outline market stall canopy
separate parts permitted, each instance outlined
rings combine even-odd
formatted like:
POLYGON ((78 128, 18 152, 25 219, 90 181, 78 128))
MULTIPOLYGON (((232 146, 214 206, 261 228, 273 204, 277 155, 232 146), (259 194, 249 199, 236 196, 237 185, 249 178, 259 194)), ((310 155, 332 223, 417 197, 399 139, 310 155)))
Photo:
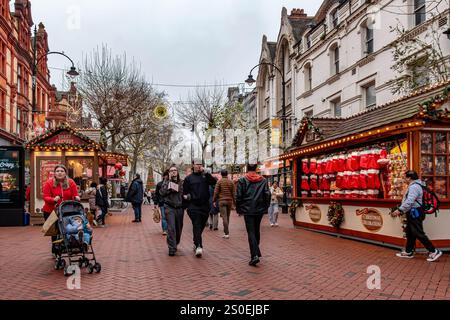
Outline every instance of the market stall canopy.
POLYGON ((63 124, 59 126, 51 129, 31 140, 26 145, 26 149, 31 149, 45 151, 58 151, 62 150, 75 151, 100 151, 104 150, 102 145, 98 142, 92 139, 75 129, 66 124, 63 124))
POLYGON ((301 122, 301 126, 295 136, 289 152, 281 156, 281 159, 288 158, 305 153, 310 153, 350 143, 354 144, 361 140, 374 138, 384 134, 391 134, 404 129, 423 126, 428 120, 450 121, 450 116, 447 105, 450 96, 450 80, 435 84, 366 111, 358 113, 348 118, 338 118, 304 117, 301 122))
POLYGON ((128 166, 128 156, 125 154, 114 152, 99 152, 99 157, 103 160, 106 165, 114 166, 115 164, 120 162, 123 166, 128 166))

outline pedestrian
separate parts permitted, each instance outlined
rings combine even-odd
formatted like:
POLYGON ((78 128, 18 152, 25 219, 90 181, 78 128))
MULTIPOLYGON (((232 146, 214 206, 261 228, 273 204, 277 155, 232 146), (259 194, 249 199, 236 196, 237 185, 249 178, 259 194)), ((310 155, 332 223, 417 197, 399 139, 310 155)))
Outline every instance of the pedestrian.
POLYGON ((233 182, 228 177, 228 170, 221 170, 221 175, 222 177, 216 185, 214 192, 214 204, 217 200, 219 204, 219 210, 223 221, 224 233, 223 238, 229 239, 229 223, 231 210, 235 205, 235 186, 233 182))
POLYGON ((96 205, 100 210, 100 215, 96 218, 97 222, 100 226, 105 227, 105 218, 108 212, 109 204, 108 197, 107 184, 107 180, 104 176, 99 179, 100 184, 97 186, 96 197, 96 202, 95 200, 96 205))
POLYGON ((166 236, 168 232, 168 228, 167 219, 165 211, 164 200, 162 196, 160 195, 160 191, 164 181, 168 180, 169 178, 169 170, 166 170, 163 174, 163 180, 157 183, 153 201, 156 206, 158 206, 161 213, 161 220, 162 234, 166 236))
POLYGON ((406 258, 413 258, 414 256, 416 238, 422 243, 429 253, 427 261, 432 262, 437 260, 442 255, 442 251, 435 248, 423 230, 423 220, 425 216, 422 207, 422 201, 423 191, 422 186, 425 186, 424 182, 419 179, 417 172, 410 170, 405 173, 405 181, 408 185, 407 191, 403 198, 402 202, 399 208, 391 214, 394 216, 398 216, 402 214, 406 215, 407 222, 406 227, 406 248, 401 252, 396 254, 397 257, 406 258))
MULTIPOLYGON (((80 198, 77 189, 76 183, 72 179, 68 177, 67 173, 67 169, 64 165, 60 164, 55 167, 54 172, 54 177, 47 180, 43 187, 43 193, 44 205, 42 210, 43 212, 44 220, 47 220, 50 215, 63 201, 67 201, 71 200, 80 201, 80 198)), ((52 244, 52 253, 56 253, 53 243, 57 238, 56 236, 51 236, 52 244)))
POLYGON ((180 177, 177 167, 173 164, 168 171, 168 176, 164 175, 164 178, 159 189, 159 193, 162 199, 159 203, 163 203, 165 215, 167 220, 167 241, 169 252, 169 256, 174 256, 177 250, 177 246, 180 242, 183 226, 184 211, 183 206, 183 182, 180 177))
POLYGON ((207 222, 207 227, 209 223, 209 229, 212 230, 217 231, 218 229, 219 212, 219 208, 218 201, 214 201, 214 193, 215 187, 213 186, 209 186, 210 196, 209 203, 210 201, 210 207, 209 218, 207 222))
POLYGON ((257 164, 247 164, 247 173, 244 177, 240 178, 237 185, 236 200, 236 211, 244 216, 250 250, 251 258, 249 265, 254 266, 260 262, 261 252, 259 247, 260 241, 260 226, 263 215, 267 213, 270 205, 270 201, 271 196, 267 182, 267 180, 256 172, 257 164))
POLYGON ((142 212, 142 206, 144 195, 143 182, 141 179, 139 174, 135 174, 135 177, 131 183, 130 187, 127 194, 127 201, 132 203, 133 211, 134 209, 135 219, 131 222, 141 222, 142 212))
POLYGON ((278 224, 277 219, 278 221, 279 205, 278 207, 280 197, 284 196, 283 195, 283 192, 276 181, 269 187, 269 189, 271 193, 271 200, 269 210, 268 212, 269 214, 270 227, 277 226, 278 226, 278 224))
POLYGON ((148 205, 151 205, 151 191, 148 189, 145 194, 147 201, 148 205))
POLYGON ((201 159, 194 159, 193 164, 193 172, 184 180, 183 187, 183 193, 187 202, 187 212, 192 222, 193 228, 193 238, 195 255, 199 258, 202 256, 203 252, 202 233, 209 217, 209 213, 211 209, 209 200, 210 196, 209 186, 216 185, 216 179, 209 173, 205 173, 201 159))
POLYGON ((97 209, 96 202, 97 184, 96 182, 92 182, 86 193, 88 197, 89 206, 88 219, 90 224, 97 225, 96 219, 96 215, 97 209))

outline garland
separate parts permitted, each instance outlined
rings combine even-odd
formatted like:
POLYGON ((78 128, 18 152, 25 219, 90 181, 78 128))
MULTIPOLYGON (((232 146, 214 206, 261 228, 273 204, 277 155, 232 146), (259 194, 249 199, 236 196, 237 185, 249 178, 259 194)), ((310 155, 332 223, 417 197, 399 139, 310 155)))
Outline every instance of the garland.
POLYGON ((442 117, 449 117, 449 112, 447 109, 443 110, 437 110, 437 108, 443 104, 447 100, 450 98, 450 86, 447 86, 440 95, 437 95, 428 99, 424 101, 419 104, 420 108, 419 110, 421 115, 425 115, 424 114, 433 120, 437 120, 442 117))
POLYGON ((327 217, 328 215, 328 220, 331 225, 336 228, 339 228, 341 224, 344 220, 344 212, 343 208, 341 204, 336 202, 331 202, 329 207, 327 217))
POLYGON ((295 217, 295 213, 297 208, 299 207, 303 207, 303 203, 302 200, 298 199, 297 199, 293 201, 292 201, 289 207, 290 216, 293 220, 295 217))

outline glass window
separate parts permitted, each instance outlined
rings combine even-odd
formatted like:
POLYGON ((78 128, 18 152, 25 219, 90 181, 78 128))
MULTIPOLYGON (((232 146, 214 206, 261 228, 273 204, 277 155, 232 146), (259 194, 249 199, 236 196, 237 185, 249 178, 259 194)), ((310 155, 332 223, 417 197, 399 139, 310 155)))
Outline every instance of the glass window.
POLYGON ((436 153, 440 153, 445 154, 446 152, 446 133, 441 133, 437 132, 435 137, 436 145, 436 153))
POLYGON ((416 26, 422 23, 426 20, 426 13, 425 0, 414 0, 414 6, 415 24, 416 26))
POLYGON ((376 98, 375 85, 374 83, 364 88, 365 100, 366 108, 368 109, 376 106, 376 98))
POLYGON ((334 28, 336 28, 338 24, 338 10, 336 10, 338 9, 334 10, 331 16, 332 20, 332 24, 334 28))
POLYGON ((368 26, 366 28, 366 53, 368 54, 373 53, 373 45, 374 41, 373 39, 374 35, 372 27, 368 26))
POLYGON ((422 133, 421 136, 421 153, 424 154, 432 154, 433 144, 432 134, 430 133, 422 133))
POLYGON ((67 160, 68 175, 75 181, 79 190, 81 197, 83 197, 83 193, 88 189, 90 184, 93 180, 93 158, 86 158, 68 157, 67 160))
POLYGON ((339 49, 336 45, 336 49, 335 47, 333 55, 334 61, 334 74, 340 73, 339 72, 339 49))
POLYGON ((334 114, 334 117, 341 117, 341 100, 339 97, 331 102, 333 114, 334 114))

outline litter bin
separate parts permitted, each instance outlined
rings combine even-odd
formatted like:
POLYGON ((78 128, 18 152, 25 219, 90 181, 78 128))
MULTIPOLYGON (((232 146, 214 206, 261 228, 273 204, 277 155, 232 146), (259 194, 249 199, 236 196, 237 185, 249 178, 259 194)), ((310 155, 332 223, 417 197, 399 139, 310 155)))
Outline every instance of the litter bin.
POLYGON ((30 223, 30 213, 26 212, 24 214, 24 226, 28 226, 30 223))

